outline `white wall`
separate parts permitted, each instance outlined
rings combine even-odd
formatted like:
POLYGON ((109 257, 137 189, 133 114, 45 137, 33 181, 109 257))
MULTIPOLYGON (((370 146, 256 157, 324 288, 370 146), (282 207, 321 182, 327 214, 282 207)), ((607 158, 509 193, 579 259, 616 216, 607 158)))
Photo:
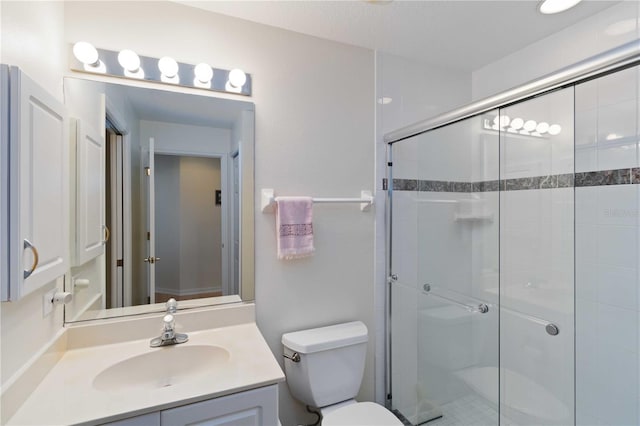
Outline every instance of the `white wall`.
POLYGON ((185 153, 191 155, 206 155, 228 153, 230 149, 230 138, 231 132, 229 129, 187 125, 174 123, 140 120, 141 141, 141 145, 148 146, 148 141, 150 137, 154 137, 155 147, 155 152, 160 153, 185 153))
POLYGON ((181 233, 181 270, 180 289, 182 293, 221 291, 222 287, 222 205, 215 205, 215 190, 221 190, 221 164, 220 159, 209 158, 181 157, 180 197, 181 213, 180 229, 181 233))
MULTIPOLYGON (((18 66, 31 78, 59 100, 63 101, 62 88, 62 78, 64 67, 63 42, 64 28, 63 23, 65 4, 56 2, 47 3, 17 2, 4 1, 0 3, 1 26, 2 32, 0 54, 0 62, 18 66)), ((42 311, 42 295, 55 287, 62 290, 63 280, 58 279, 17 302, 4 302, 0 304, 0 340, 2 344, 0 350, 0 383, 4 386, 10 378, 50 341, 63 325, 63 307, 55 307, 52 314, 43 318, 42 311)))
MULTIPOLYGON (((144 55, 155 56, 171 55, 180 61, 194 63, 205 61, 222 68, 240 67, 252 74, 255 106, 256 161, 255 166, 256 202, 259 206, 259 188, 272 187, 280 194, 346 197, 357 196, 362 189, 372 189, 374 173, 374 54, 370 51, 166 3, 137 2, 76 2, 66 4, 65 23, 65 38, 68 43, 86 39, 101 47, 115 49, 129 47, 144 55), (118 23, 119 31, 113 31, 114 22, 118 23), (153 21, 147 18, 153 9, 153 21)), ((275 254, 274 215, 255 214, 256 260, 256 299, 258 324, 273 352, 281 359, 281 335, 289 331, 357 319, 364 320, 371 332, 366 370, 360 397, 373 400, 374 325, 373 320, 373 213, 362 213, 356 206, 322 205, 315 208, 316 256, 293 262, 277 261, 275 254)), ((282 422, 286 425, 312 421, 314 416, 306 414, 302 405, 292 399, 285 384, 280 389, 282 422)))

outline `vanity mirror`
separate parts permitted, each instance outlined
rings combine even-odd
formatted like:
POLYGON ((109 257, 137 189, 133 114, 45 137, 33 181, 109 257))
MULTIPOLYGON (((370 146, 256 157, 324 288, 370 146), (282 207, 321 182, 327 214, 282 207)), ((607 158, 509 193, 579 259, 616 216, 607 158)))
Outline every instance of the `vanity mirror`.
POLYGON ((179 301, 179 308, 254 300, 253 222, 254 200, 253 170, 254 142, 254 104, 249 102, 73 78, 64 78, 65 103, 72 118, 72 184, 71 225, 72 267, 65 281, 65 290, 74 293, 73 302, 65 306, 65 321, 70 322, 165 310, 165 301, 172 297, 179 301))

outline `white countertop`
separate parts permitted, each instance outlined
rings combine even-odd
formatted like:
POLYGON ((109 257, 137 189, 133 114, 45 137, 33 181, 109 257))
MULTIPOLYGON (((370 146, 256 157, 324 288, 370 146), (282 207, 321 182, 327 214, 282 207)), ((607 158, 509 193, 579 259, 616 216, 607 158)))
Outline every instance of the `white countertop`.
POLYGON ((92 384, 95 377, 106 368, 128 358, 153 351, 165 350, 171 348, 149 348, 150 337, 145 339, 68 350, 9 421, 7 425, 47 425, 98 424, 122 419, 213 398, 284 381, 285 376, 254 322, 188 333, 189 341, 180 345, 213 345, 225 348, 231 355, 225 366, 214 374, 208 373, 182 384, 154 389, 131 389, 115 391, 103 391, 95 389, 92 384))

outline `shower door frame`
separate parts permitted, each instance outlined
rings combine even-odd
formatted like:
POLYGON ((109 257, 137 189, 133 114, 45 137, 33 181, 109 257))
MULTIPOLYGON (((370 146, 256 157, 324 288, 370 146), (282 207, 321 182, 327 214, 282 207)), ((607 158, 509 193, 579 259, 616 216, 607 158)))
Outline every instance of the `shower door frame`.
POLYGON ((392 251, 393 181, 393 148, 394 144, 445 126, 494 110, 510 106, 562 88, 569 87, 631 67, 640 65, 640 38, 583 60, 521 85, 450 111, 395 130, 385 134, 383 139, 387 146, 387 157, 385 219, 386 258, 385 263, 385 379, 385 407, 392 409, 392 374, 391 370, 393 353, 391 328, 392 322, 391 302, 392 286, 396 279, 393 270, 392 251))

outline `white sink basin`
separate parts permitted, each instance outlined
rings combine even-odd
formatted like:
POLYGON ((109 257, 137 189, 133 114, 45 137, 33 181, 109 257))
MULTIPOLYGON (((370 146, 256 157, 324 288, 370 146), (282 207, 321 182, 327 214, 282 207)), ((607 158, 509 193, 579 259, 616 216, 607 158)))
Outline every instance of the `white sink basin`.
POLYGON ((211 345, 175 345, 151 349, 146 353, 129 358, 119 362, 101 371, 93 381, 93 388, 103 391, 118 391, 136 389, 154 389, 172 386, 181 384, 212 375, 224 368, 230 358, 230 354, 226 349, 211 345))

